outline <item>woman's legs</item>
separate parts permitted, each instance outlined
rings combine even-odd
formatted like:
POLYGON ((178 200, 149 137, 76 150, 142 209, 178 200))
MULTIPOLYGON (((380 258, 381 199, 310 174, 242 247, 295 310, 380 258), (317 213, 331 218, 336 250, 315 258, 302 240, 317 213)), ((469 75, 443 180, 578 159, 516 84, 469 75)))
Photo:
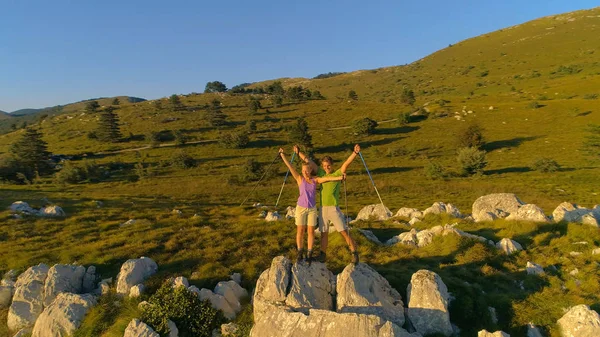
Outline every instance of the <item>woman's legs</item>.
MULTIPOLYGON (((297 231, 296 238, 297 248, 298 250, 302 250, 304 246, 303 241, 304 234, 307 229, 307 226, 304 226, 300 225, 298 226, 297 227, 297 231)), ((310 246, 309 244, 309 248, 313 246, 310 246)), ((310 235, 309 233, 309 237, 310 239, 310 235)))

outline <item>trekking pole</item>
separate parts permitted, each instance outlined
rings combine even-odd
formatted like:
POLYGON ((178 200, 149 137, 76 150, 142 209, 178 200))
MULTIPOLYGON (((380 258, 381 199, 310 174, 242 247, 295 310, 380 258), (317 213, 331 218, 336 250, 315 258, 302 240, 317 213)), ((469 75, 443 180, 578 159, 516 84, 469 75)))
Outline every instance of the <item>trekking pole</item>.
POLYGON ((373 179, 369 171, 365 161, 363 157, 361 152, 358 153, 364 165, 370 179, 380 200, 381 203, 385 211, 385 206, 378 191, 373 179))
POLYGON ((277 159, 280 155, 279 152, 277 155, 270 164, 264 172, 260 179, 259 180, 255 185, 251 191, 240 205, 241 206, 244 204, 257 187, 262 180, 266 175, 266 174, 269 170, 273 164, 277 159))
POLYGON ((348 209, 347 196, 347 192, 346 181, 344 178, 344 195, 345 203, 346 225, 348 225, 349 221, 348 209))
MULTIPOLYGON (((280 192, 276 202, 275 207, 277 207, 281 196, 286 182, 288 176, 290 172, 289 167, 288 169, 285 176, 280 192)), ((295 151, 292 155, 290 163, 293 164, 296 152, 295 154, 295 151)))

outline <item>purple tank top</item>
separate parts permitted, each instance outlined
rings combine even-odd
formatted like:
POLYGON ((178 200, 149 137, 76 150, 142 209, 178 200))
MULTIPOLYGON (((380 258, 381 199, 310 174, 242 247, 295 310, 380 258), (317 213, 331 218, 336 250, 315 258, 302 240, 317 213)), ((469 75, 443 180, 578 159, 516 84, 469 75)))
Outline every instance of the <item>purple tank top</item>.
POLYGON ((316 181, 313 179, 311 179, 312 184, 308 183, 303 177, 302 181, 299 186, 299 190, 300 194, 298 199, 297 204, 298 205, 305 208, 312 208, 316 206, 316 181))

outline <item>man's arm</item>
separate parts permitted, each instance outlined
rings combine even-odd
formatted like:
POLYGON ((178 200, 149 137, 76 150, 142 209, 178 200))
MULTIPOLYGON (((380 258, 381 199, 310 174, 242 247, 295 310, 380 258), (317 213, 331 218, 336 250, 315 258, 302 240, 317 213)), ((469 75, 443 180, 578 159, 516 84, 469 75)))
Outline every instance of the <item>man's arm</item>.
POLYGON ((341 172, 344 174, 345 174, 348 167, 356 157, 360 151, 361 149, 359 144, 355 144, 353 151, 353 152, 343 164, 341 168, 341 172))
POLYGON ((294 145, 294 151, 297 155, 300 160, 305 163, 309 164, 309 165, 314 172, 316 174, 318 170, 318 166, 307 156, 301 152, 300 153, 300 149, 298 145, 294 145))

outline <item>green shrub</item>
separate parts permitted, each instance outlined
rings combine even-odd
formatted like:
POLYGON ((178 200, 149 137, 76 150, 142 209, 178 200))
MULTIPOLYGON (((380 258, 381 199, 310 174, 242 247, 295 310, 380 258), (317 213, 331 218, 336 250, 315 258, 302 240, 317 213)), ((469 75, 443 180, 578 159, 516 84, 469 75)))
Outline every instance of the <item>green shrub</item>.
POLYGON ((352 130, 354 134, 359 135, 369 135, 373 133, 377 125, 378 125, 377 122, 369 118, 366 117, 361 119, 355 120, 352 124, 352 130))
POLYGON ((486 155, 485 151, 481 151, 474 147, 466 147, 459 150, 457 157, 459 164, 463 174, 466 175, 482 174, 484 169, 487 165, 486 155))
POLYGON ((222 135, 220 139, 220 143, 223 147, 236 149, 243 148, 247 146, 249 142, 249 138, 246 132, 232 132, 234 133, 229 133, 222 135))
POLYGON ((533 109, 537 109, 542 107, 542 105, 538 102, 536 101, 531 102, 528 106, 529 108, 533 109))
POLYGON ((477 124, 470 124, 463 130, 458 134, 457 142, 458 148, 473 147, 479 149, 484 145, 485 141, 483 135, 483 129, 477 124))
POLYGON ((446 176, 446 174, 445 170, 442 165, 437 162, 431 161, 424 166, 424 172, 426 177, 433 180, 442 179, 446 176))
POLYGON ((201 301, 197 295, 184 287, 178 287, 174 289, 170 280, 163 284, 155 294, 148 300, 149 304, 143 307, 141 320, 150 325, 155 331, 164 336, 169 334, 168 320, 173 321, 178 328, 180 337, 190 337, 194 336, 205 337, 210 337, 213 329, 217 328, 224 321, 222 312, 213 309, 208 301, 201 301))
POLYGON ((179 146, 182 145, 183 145, 188 141, 188 137, 184 134, 182 130, 176 130, 174 134, 175 140, 175 144, 179 146))
POLYGON ((262 175, 264 171, 264 169, 260 163, 253 159, 248 159, 244 166, 243 167, 244 174, 243 175, 243 180, 246 181, 255 181, 259 179, 262 175))
POLYGON ((587 94, 582 97, 585 99, 590 100, 594 100, 598 98, 598 94, 594 94, 596 93, 592 94, 587 94))
POLYGON ((533 170, 534 170, 546 173, 556 172, 556 171, 560 170, 560 166, 555 160, 548 158, 543 157, 539 159, 534 162, 532 166, 533 170))
POLYGON ((405 125, 411 123, 412 119, 411 116, 411 112, 403 112, 398 115, 398 123, 401 125, 405 125))
POLYGON ((191 168, 196 166, 196 160, 183 150, 179 150, 174 152, 172 156, 171 161, 172 166, 174 166, 178 168, 185 169, 191 168))
POLYGON ((75 184, 86 181, 95 182, 100 181, 105 175, 105 170, 94 161, 85 161, 79 164, 76 164, 71 161, 66 161, 62 163, 62 167, 54 176, 54 182, 58 184, 75 184))
POLYGON ((9 154, 2 154, 0 157, 0 181, 4 180, 13 181, 17 181, 17 174, 20 170, 20 165, 17 159, 13 156, 9 154))

